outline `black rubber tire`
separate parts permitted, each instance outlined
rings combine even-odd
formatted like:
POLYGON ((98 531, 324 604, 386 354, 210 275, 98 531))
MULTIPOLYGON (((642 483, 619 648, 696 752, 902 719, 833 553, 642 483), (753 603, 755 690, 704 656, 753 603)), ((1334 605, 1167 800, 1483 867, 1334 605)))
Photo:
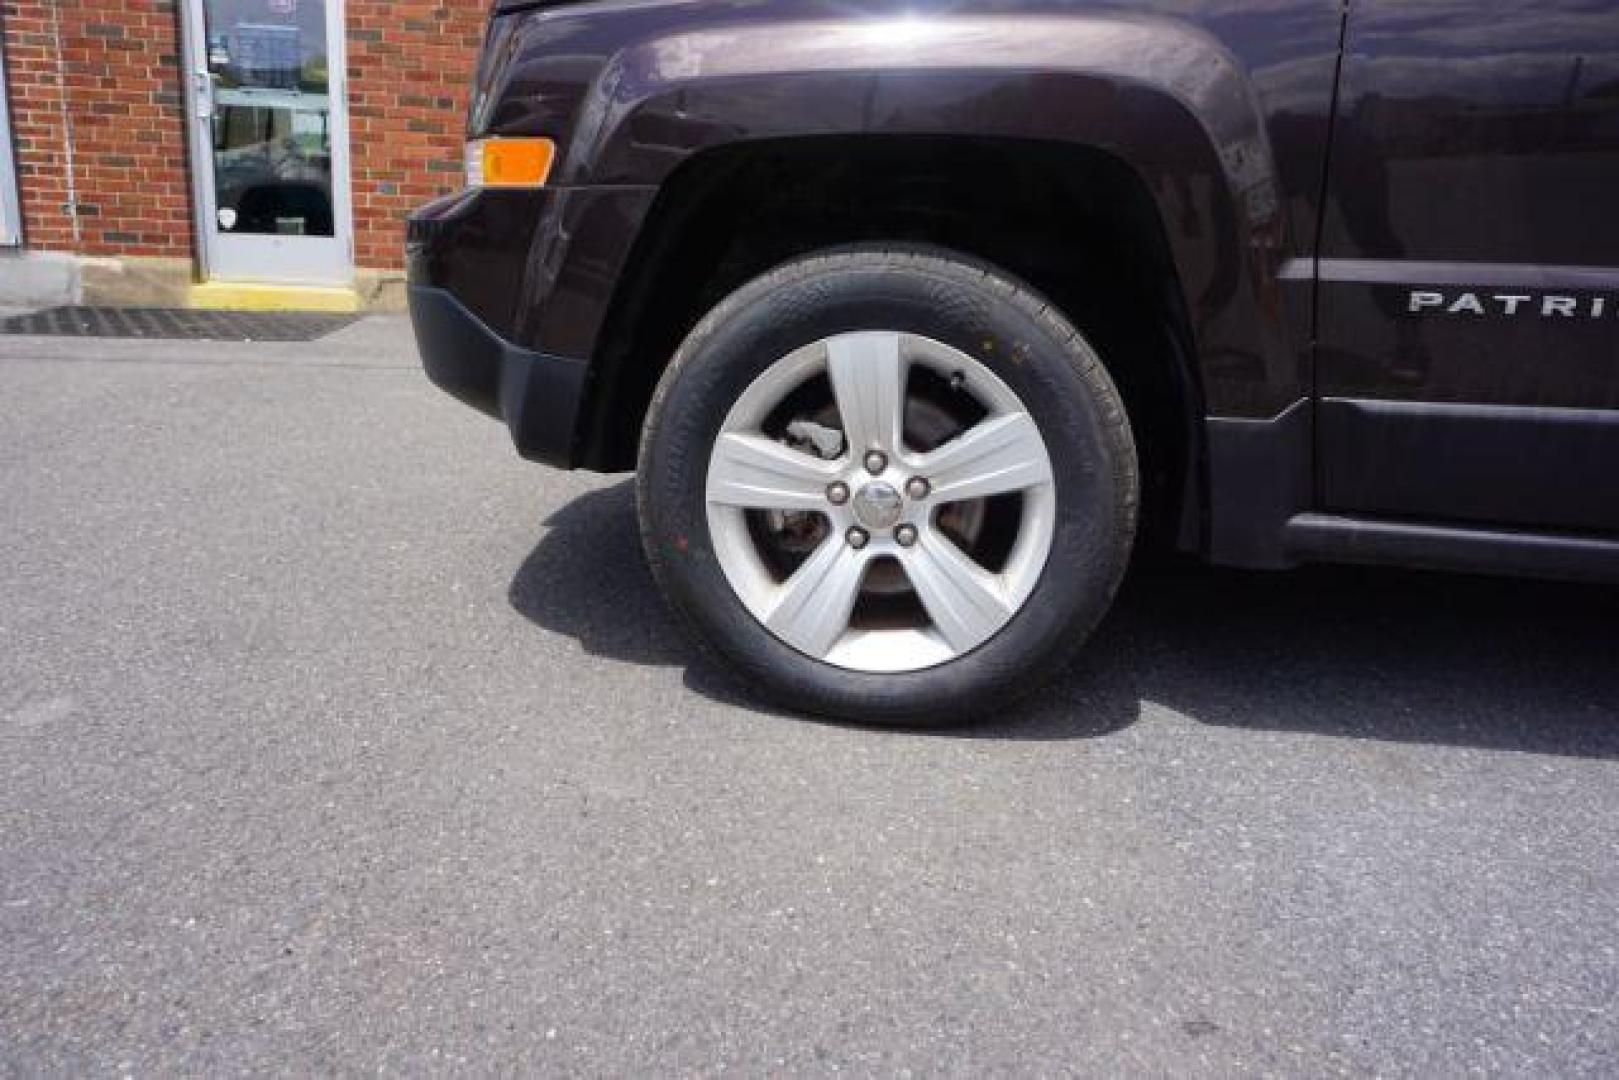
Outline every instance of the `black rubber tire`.
POLYGON ((709 649, 763 695, 787 709, 875 723, 934 726, 997 716, 1073 657, 1108 608, 1130 560, 1138 502, 1137 457, 1120 396, 1099 359, 1075 328, 1030 288, 975 260, 935 248, 845 248, 794 260, 743 286, 709 313, 682 344, 657 387, 643 431, 636 484, 642 541, 655 579, 673 606, 709 649), (772 363, 803 345, 842 332, 877 329, 917 332, 959 348, 986 364, 1020 397, 1046 439, 1056 477, 1057 521, 1050 557, 1031 598, 998 634, 971 652, 936 668, 904 674, 864 674, 826 664, 793 649, 759 624, 732 590, 709 542, 705 501, 706 467, 721 423, 742 391, 772 363))

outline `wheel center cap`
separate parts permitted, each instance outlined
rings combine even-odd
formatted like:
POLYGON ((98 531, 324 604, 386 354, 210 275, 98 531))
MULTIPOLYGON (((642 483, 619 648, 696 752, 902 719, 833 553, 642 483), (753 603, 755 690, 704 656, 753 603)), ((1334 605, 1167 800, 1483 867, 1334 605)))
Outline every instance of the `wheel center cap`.
POLYGON ((893 486, 880 480, 862 485, 852 499, 855 516, 868 529, 888 529, 898 524, 903 512, 903 501, 901 493, 893 486))

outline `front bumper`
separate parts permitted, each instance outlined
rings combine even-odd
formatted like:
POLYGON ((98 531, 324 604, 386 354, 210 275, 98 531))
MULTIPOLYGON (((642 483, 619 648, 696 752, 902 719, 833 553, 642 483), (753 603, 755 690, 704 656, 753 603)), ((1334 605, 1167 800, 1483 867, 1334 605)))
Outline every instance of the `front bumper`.
POLYGON ((457 398, 506 423, 519 453, 526 458, 569 469, 574 463, 574 447, 588 367, 585 362, 534 352, 509 343, 483 322, 446 289, 413 283, 408 290, 409 309, 424 367, 432 382, 457 398))

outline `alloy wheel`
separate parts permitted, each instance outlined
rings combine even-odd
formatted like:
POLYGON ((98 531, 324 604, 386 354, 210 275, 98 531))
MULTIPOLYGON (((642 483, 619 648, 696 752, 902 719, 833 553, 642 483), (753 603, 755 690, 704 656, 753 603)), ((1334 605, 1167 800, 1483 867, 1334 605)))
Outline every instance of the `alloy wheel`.
POLYGON ((907 672, 938 666, 971 652, 1006 626, 1032 594, 1050 554, 1057 508, 1051 460, 1038 426, 1014 393, 985 364, 940 341, 896 330, 837 334, 794 351, 768 367, 737 399, 716 438, 707 469, 706 508, 710 534, 724 574, 748 611, 775 636, 808 656, 855 672, 907 672), (941 439, 936 416, 956 417, 941 439))

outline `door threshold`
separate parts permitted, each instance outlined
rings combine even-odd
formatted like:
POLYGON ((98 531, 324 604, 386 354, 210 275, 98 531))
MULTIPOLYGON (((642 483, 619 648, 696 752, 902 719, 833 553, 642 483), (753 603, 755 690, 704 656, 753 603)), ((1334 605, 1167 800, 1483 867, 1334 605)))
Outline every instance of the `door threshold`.
POLYGON ((208 282, 192 285, 187 292, 187 307, 208 310, 325 312, 332 313, 356 313, 361 307, 359 294, 354 288, 341 286, 333 287, 287 284, 225 282, 208 282))

